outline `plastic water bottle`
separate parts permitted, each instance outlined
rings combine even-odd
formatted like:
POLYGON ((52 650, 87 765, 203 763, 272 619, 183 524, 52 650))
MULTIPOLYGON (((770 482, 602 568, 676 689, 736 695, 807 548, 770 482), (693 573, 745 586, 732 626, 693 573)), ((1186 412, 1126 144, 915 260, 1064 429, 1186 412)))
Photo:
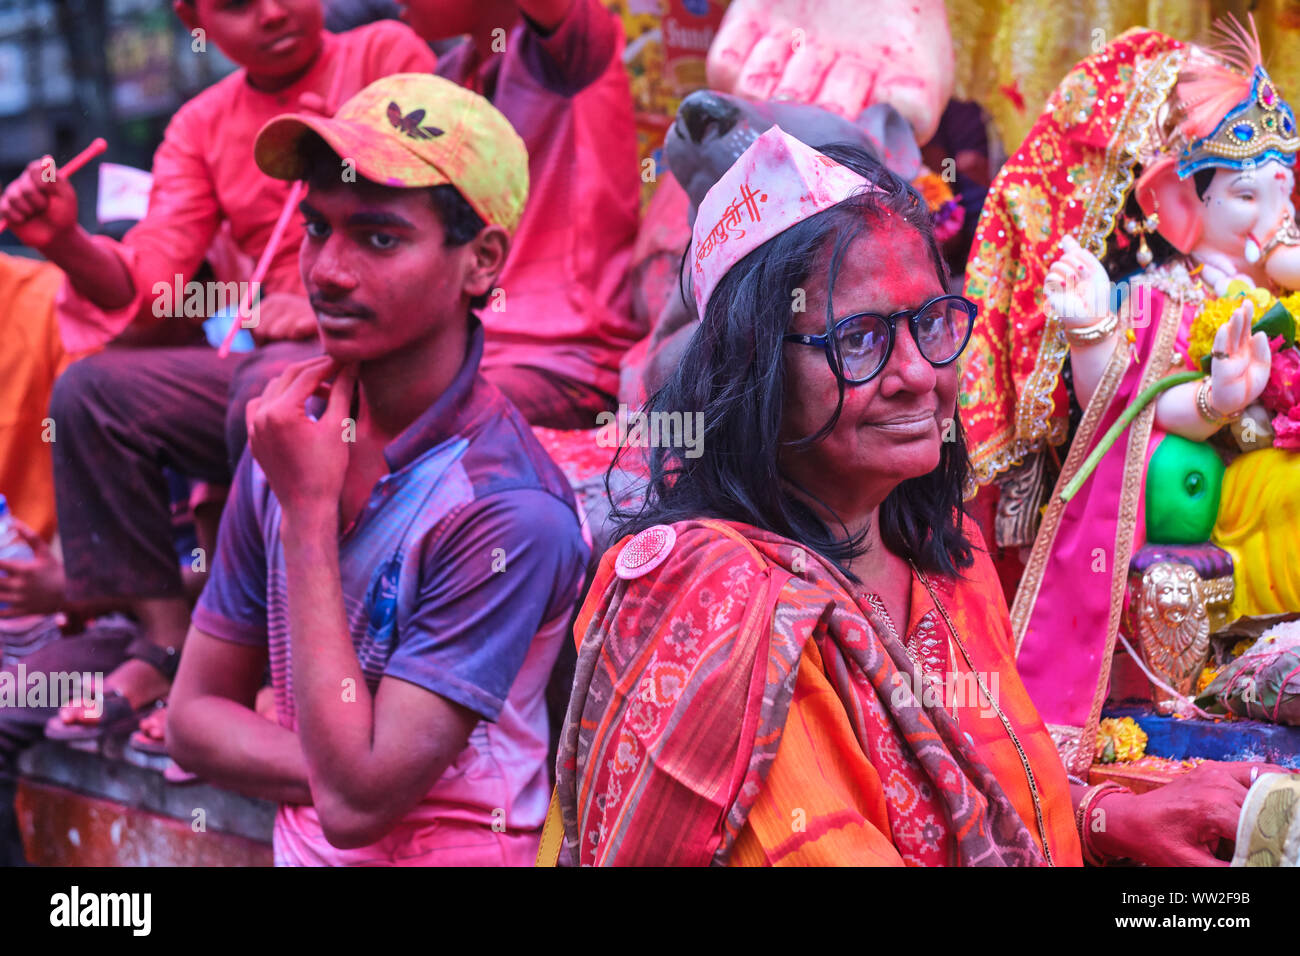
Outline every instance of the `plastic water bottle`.
MULTIPOLYGON (((202 327, 208 342, 213 348, 219 348, 223 342, 231 325, 240 320, 239 315, 239 303, 234 303, 216 312, 202 323, 202 327)), ((252 351, 256 344, 248 328, 241 328, 232 341, 230 352, 243 352, 252 351)))
MULTIPOLYGON (((23 657, 57 637, 59 633, 59 623, 56 616, 39 614, 12 618, 0 618, 0 660, 7 665, 23 657)), ((36 555, 16 527, 5 496, 0 493, 0 559, 11 561, 32 561, 36 555)), ((8 608, 8 603, 0 602, 0 608, 8 608)))

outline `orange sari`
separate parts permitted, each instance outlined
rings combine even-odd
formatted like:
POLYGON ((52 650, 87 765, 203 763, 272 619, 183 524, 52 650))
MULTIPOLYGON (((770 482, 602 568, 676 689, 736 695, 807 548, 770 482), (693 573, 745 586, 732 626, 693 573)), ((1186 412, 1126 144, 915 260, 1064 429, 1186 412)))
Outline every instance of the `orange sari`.
POLYGON ((557 791, 570 859, 581 864, 710 864, 819 863, 1026 865, 1081 862, 1065 770, 1013 667, 1007 609, 991 563, 983 551, 959 581, 926 576, 943 609, 935 607, 923 582, 915 581, 906 637, 897 636, 878 601, 821 558, 760 529, 717 521, 690 521, 671 526, 677 542, 649 572, 622 579, 613 570, 626 541, 607 552, 575 626, 582 637, 574 691, 559 752, 557 791), (924 677, 937 661, 942 674, 950 658, 959 677, 945 693, 924 677), (949 635, 944 610, 958 634, 949 635))
MULTIPOLYGON (((814 644, 807 645, 800 664, 790 714, 769 777, 733 850, 730 866, 856 865, 861 866, 906 865, 892 841, 886 796, 908 800, 912 797, 894 781, 888 789, 857 741, 814 644)), ((981 551, 953 596, 940 598, 989 688, 1012 723, 1034 769, 1048 839, 1057 865, 1082 865, 1068 784, 1057 754, 1014 670, 1006 605, 989 555, 981 551)), ((969 733, 1031 834, 1037 838, 1034 802, 1018 755, 998 717, 969 681, 954 681, 946 703, 956 709, 959 726, 969 733)), ((910 647, 921 643, 927 630, 945 627, 927 589, 914 577, 906 643, 910 647)))

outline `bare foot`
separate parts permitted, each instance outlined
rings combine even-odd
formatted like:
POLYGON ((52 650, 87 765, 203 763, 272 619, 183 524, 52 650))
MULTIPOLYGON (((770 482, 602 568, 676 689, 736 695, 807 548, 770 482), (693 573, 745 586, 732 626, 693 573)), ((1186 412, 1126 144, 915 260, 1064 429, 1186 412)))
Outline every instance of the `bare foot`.
MULTIPOLYGON (((165 697, 170 688, 170 683, 163 675, 147 662, 133 658, 125 661, 103 679, 103 696, 116 692, 121 693, 135 710, 153 701, 165 697)), ((60 708, 59 715, 65 724, 96 724, 102 711, 102 699, 93 706, 82 704, 60 708)))
POLYGON ((138 730, 145 736, 155 741, 164 742, 166 735, 167 710, 165 705, 156 708, 140 721, 138 730))

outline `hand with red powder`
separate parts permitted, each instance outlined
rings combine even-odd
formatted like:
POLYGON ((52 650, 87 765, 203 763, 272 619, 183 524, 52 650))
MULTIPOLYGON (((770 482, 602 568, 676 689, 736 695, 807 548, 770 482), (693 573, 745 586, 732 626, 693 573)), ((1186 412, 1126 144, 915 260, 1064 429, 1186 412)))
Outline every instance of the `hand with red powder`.
POLYGON ((942 0, 913 0, 904 4, 882 0, 733 0, 709 51, 707 66, 709 87, 762 100, 785 99, 817 105, 853 119, 869 104, 884 102, 893 106, 911 123, 920 144, 932 139, 953 88, 954 62, 946 10, 942 0))

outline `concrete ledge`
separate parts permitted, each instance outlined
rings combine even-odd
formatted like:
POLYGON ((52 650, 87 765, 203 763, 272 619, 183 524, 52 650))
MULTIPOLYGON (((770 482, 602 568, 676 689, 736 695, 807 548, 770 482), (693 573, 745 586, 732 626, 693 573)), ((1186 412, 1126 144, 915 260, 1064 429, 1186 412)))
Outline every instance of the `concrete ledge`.
POLYGON ((193 827, 174 819, 52 785, 21 779, 15 807, 28 861, 37 866, 113 867, 127 866, 269 866, 273 863, 270 845, 216 831, 196 832, 193 827))
POLYGON ((20 757, 19 820, 30 862, 47 865, 268 865, 275 804, 227 791, 207 783, 172 784, 161 775, 167 758, 151 758, 110 747, 102 754, 47 740, 25 751, 20 757))

